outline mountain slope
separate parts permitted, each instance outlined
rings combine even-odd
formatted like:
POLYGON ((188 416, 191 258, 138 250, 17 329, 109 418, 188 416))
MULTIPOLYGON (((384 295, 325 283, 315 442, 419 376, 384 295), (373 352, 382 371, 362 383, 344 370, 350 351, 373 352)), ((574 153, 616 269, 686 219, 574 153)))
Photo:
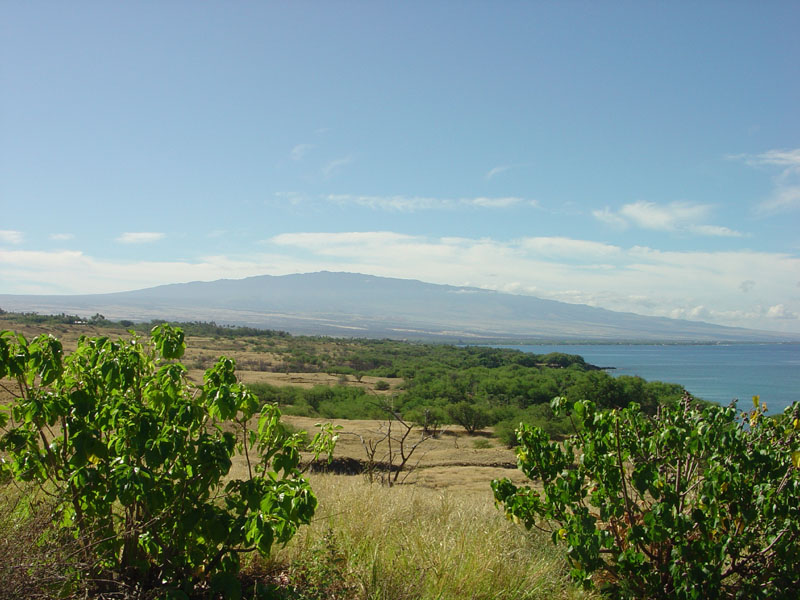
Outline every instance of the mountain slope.
POLYGON ((9 310, 87 314, 99 312, 110 318, 147 319, 206 320, 286 330, 294 333, 402 337, 545 339, 696 341, 773 341, 793 338, 773 332, 764 332, 720 326, 699 322, 644 316, 474 288, 443 285, 349 273, 320 272, 282 276, 260 276, 243 279, 166 285, 133 291, 108 294, 64 296, 26 296, 0 295, 0 307, 9 310))

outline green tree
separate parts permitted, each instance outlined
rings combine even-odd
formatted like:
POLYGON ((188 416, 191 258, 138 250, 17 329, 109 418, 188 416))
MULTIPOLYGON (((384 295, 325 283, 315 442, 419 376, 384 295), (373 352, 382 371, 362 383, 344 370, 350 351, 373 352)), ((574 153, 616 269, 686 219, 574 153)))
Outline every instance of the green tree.
POLYGON ((554 411, 569 414, 578 431, 562 445, 552 442, 541 429, 524 426, 518 432, 518 457, 520 469, 541 485, 541 491, 525 486, 518 488, 507 479, 492 482, 495 497, 508 515, 531 527, 549 529, 554 543, 564 543, 573 578, 589 586, 599 580, 620 596, 638 598, 796 598, 800 583, 800 406, 796 403, 775 419, 765 416, 756 396, 754 411, 737 415, 735 406, 696 405, 687 397, 679 404, 662 407, 654 417, 643 414, 636 403, 622 410, 598 410, 593 402, 554 399, 554 411))
MULTIPOLYGON (((274 543, 286 543, 301 524, 309 522, 318 503, 299 467, 302 435, 289 433, 280 422, 280 413, 273 405, 259 405, 254 395, 236 380, 234 360, 223 357, 206 373, 200 387, 186 381, 186 370, 178 361, 185 349, 183 331, 166 325, 154 326, 149 345, 138 339, 81 338, 74 353, 64 357, 61 343, 51 336, 39 336, 30 343, 21 335, 0 331, 0 378, 14 382, 16 402, 0 411, 0 448, 6 457, 1 466, 6 477, 37 482, 55 498, 58 525, 76 535, 82 550, 81 562, 92 565, 82 578, 99 577, 142 588, 161 588, 160 593, 176 598, 188 596, 201 581, 226 597, 239 596, 237 576, 242 552, 268 553, 274 543), (229 477, 234 455, 244 456, 245 476, 229 477)), ((317 434, 314 447, 317 452, 332 449, 333 434, 317 434)))
POLYGON ((468 402, 458 402, 447 407, 447 411, 452 420, 463 427, 469 434, 473 434, 478 430, 483 428, 491 424, 491 416, 488 410, 482 406, 468 402))

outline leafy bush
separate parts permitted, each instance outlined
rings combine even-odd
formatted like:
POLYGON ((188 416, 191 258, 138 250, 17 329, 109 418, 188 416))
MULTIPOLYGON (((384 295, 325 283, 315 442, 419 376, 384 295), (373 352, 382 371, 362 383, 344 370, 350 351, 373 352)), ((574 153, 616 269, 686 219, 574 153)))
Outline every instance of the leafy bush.
POLYGON ((795 598, 800 581, 800 405, 794 404, 777 418, 766 418, 756 396, 754 411, 737 415, 736 407, 698 406, 687 396, 681 404, 661 408, 654 418, 643 414, 637 404, 621 410, 599 411, 592 402, 570 402, 563 398, 553 399, 554 411, 568 413, 580 430, 562 445, 552 443, 542 429, 526 426, 519 430, 518 464, 527 476, 541 484, 542 492, 528 487, 517 488, 507 479, 492 482, 493 492, 508 516, 522 521, 527 527, 547 528, 550 523, 553 542, 564 542, 573 577, 588 586, 597 581, 624 597, 651 598, 795 598))
MULTIPOLYGON (((76 351, 65 358, 59 341, 51 336, 39 336, 30 343, 21 335, 0 331, 0 379, 10 378, 18 391, 15 403, 0 410, 0 450, 6 453, 1 470, 6 477, 35 482, 55 498, 57 526, 72 533, 79 544, 79 562, 89 566, 77 577, 115 581, 126 589, 158 589, 160 595, 185 599, 201 582, 225 597, 237 597, 240 553, 254 551, 267 555, 274 543, 285 543, 314 513, 317 500, 299 470, 301 435, 289 433, 280 422, 280 413, 273 405, 260 406, 254 395, 236 380, 234 360, 223 357, 205 373, 203 386, 193 386, 186 381, 186 370, 178 361, 185 349, 183 331, 166 325, 154 327, 149 345, 136 338, 114 341, 104 338, 80 338, 76 351), (247 469, 244 478, 229 477, 233 456, 242 452, 247 469), (256 431, 248 426, 258 414, 256 431)), ((316 452, 331 449, 334 438, 329 432, 315 437, 316 452)))

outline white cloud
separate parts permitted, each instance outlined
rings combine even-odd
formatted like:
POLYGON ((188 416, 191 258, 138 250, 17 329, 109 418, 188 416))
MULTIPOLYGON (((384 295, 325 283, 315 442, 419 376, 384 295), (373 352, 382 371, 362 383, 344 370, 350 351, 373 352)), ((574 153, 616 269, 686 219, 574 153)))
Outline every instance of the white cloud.
POLYGON ((479 197, 475 198, 471 198, 461 199, 459 202, 463 204, 479 207, 496 208, 503 208, 515 205, 521 203, 522 199, 515 197, 504 197, 494 198, 479 197))
POLYGON ((379 232, 353 232, 331 233, 290 233, 280 234, 264 241, 270 243, 286 246, 295 246, 302 247, 317 251, 323 251, 342 245, 354 245, 358 246, 382 244, 394 244, 413 241, 421 238, 414 236, 385 231, 379 232))
POLYGON ((767 317, 773 319, 792 319, 790 320, 798 319, 798 314, 794 312, 789 310, 784 304, 778 304, 768 308, 766 314, 767 317))
POLYGON ((103 293, 135 289, 170 283, 227 278, 240 278, 272 272, 278 274, 289 273, 304 265, 277 256, 256 255, 241 259, 218 256, 203 257, 196 261, 150 261, 120 262, 108 261, 87 255, 80 251, 4 251, 0 249, 0 293, 45 294, 103 293))
POLYGON ((356 205, 376 209, 398 211, 408 211, 427 210, 438 207, 439 202, 432 198, 418 197, 353 195, 340 194, 336 195, 328 195, 327 200, 340 205, 356 205))
POLYGON ((74 239, 74 234, 68 233, 54 233, 49 236, 50 239, 54 241, 68 241, 74 239))
POLYGON ((748 164, 752 166, 760 166, 764 165, 785 167, 794 170, 800 170, 800 149, 792 149, 790 150, 770 150, 760 154, 751 155, 747 154, 732 155, 728 158, 738 159, 742 159, 748 164))
POLYGON ((541 256, 571 258, 582 258, 594 261, 599 257, 607 258, 621 255, 622 251, 620 247, 598 242, 558 237, 533 237, 520 240, 520 246, 541 256))
POLYGON ((485 180, 489 180, 498 175, 511 169, 513 165, 503 165, 492 168, 488 171, 485 176, 485 180))
POLYGON ((165 237, 165 233, 156 232, 126 232, 116 238, 116 241, 126 244, 136 244, 151 243, 162 239, 165 237))
POLYGON ((688 228, 691 231, 702 235, 724 237, 744 237, 743 233, 731 229, 723 226, 709 225, 693 225, 688 228))
POLYGON ((774 177, 772 194, 767 198, 761 201, 756 208, 757 212, 764 214, 771 214, 792 211, 800 209, 800 148, 796 149, 778 150, 770 150, 760 154, 751 155, 747 154, 732 155, 727 158, 742 160, 751 167, 776 167, 780 170, 774 177))
MULTIPOLYGON (((800 267, 800 258, 785 254, 745 251, 711 252, 668 252, 646 247, 625 248, 593 241, 554 237, 535 237, 503 242, 491 239, 431 238, 386 232, 283 234, 265 242, 279 245, 289 253, 291 249, 310 254, 307 260, 312 269, 342 270, 460 285, 470 285, 651 315, 708 320, 722 324, 766 329, 775 327, 763 306, 784 304, 789 315, 800 311, 795 285, 800 267), (741 294, 743 282, 758 281, 758 287, 746 285, 749 294, 741 294)), ((783 319, 781 328, 800 331, 800 321, 783 319)))
POLYGON ((592 212, 593 216, 600 221, 613 226, 621 228, 626 228, 628 224, 627 220, 612 212, 608 206, 601 210, 596 210, 592 212))
POLYGON ((21 244, 24 239, 24 235, 22 232, 14 230, 0 230, 0 243, 13 244, 21 244))
MULTIPOLYGON (((506 208, 526 202, 522 198, 514 197, 480 197, 455 199, 397 195, 393 196, 375 196, 339 194, 337 195, 328 195, 326 200, 342 205, 355 205, 375 209, 402 212, 411 212, 427 210, 450 210, 462 206, 478 208, 506 208)), ((530 202, 530 205, 535 206, 536 202, 530 202)))
POLYGON ((778 185, 774 191, 771 197, 761 202, 757 208, 758 212, 770 214, 792 211, 796 209, 800 209, 800 185, 778 185))
POLYGON ((722 324, 800 332, 800 299, 797 292, 800 258, 793 255, 752 251, 696 252, 664 251, 644 246, 622 247, 595 241, 555 237, 531 237, 512 240, 454 237, 431 237, 387 231, 357 231, 326 233, 298 232, 278 235, 262 242, 261 252, 240 256, 214 256, 182 261, 114 262, 95 258, 76 251, 42 252, 0 249, 0 293, 101 293, 186 281, 319 271, 346 271, 456 285, 467 285, 644 314, 706 320, 722 324))
POLYGON ((706 236, 729 237, 743 237, 742 233, 723 226, 706 224, 702 222, 711 214, 712 209, 710 205, 674 202, 662 206, 653 202, 640 201, 623 205, 616 214, 608 207, 593 211, 593 216, 600 221, 619 228, 625 228, 629 226, 637 226, 641 228, 660 231, 684 231, 706 236))
POLYGON ((302 143, 294 146, 290 152, 290 158, 293 160, 298 161, 302 159, 315 147, 313 144, 308 144, 302 143))
POLYGON ((711 209, 708 205, 696 205, 680 202, 674 202, 667 205, 659 205, 653 202, 641 201, 624 205, 619 212, 622 217, 643 228, 658 230, 674 230, 688 224, 692 224, 706 217, 711 209))

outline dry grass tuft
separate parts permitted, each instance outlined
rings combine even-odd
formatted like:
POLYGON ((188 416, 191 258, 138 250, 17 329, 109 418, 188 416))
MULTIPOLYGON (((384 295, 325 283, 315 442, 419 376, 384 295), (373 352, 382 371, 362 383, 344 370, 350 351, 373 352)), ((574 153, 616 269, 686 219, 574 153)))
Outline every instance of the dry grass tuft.
POLYGON ((78 591, 73 584, 70 575, 78 564, 74 557, 78 543, 72 538, 56 537, 52 525, 52 507, 34 488, 25 489, 10 485, 3 485, 0 495, 0 583, 0 600, 14 600, 22 598, 43 599, 58 597, 73 597, 78 591))

